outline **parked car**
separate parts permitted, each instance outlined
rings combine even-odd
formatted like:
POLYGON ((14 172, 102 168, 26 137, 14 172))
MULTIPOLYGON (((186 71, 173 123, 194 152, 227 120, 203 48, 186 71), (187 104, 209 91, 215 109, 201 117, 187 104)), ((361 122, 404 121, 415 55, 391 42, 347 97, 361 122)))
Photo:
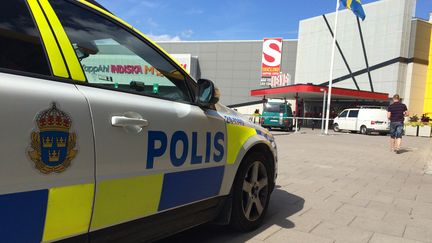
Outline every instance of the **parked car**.
POLYGON ((1 117, 0 156, 0 242, 51 242, 60 240, 68 242, 143 242, 152 241, 210 221, 230 225, 239 231, 251 231, 263 223, 277 175, 277 153, 274 138, 268 131, 243 119, 240 115, 219 103, 219 91, 210 80, 195 80, 166 52, 131 26, 102 8, 84 0, 3 0, 0 10, 0 110, 1 117))
POLYGON ((382 134, 389 134, 389 127, 390 123, 387 117, 387 110, 381 107, 361 107, 359 108, 353 108, 344 110, 334 119, 333 128, 335 132, 343 131, 347 131, 358 132, 362 134, 369 134, 375 132, 382 134))
POLYGON ((261 125, 265 128, 271 129, 274 128, 278 128, 282 129, 286 131, 292 131, 293 127, 293 114, 290 105, 285 102, 270 101, 264 104, 264 107, 261 119, 261 125))

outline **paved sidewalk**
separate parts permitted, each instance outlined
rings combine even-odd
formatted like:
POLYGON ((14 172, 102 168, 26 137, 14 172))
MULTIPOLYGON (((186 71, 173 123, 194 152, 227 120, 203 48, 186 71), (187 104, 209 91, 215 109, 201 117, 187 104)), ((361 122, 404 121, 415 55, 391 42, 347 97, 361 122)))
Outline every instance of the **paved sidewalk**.
POLYGON ((425 175, 424 172, 432 144, 431 139, 408 137, 404 138, 403 153, 398 155, 389 151, 388 144, 388 137, 338 133, 330 136, 319 136, 319 131, 303 130, 298 134, 275 132, 279 150, 279 172, 278 185, 272 196, 267 217, 263 227, 251 233, 241 234, 220 226, 206 225, 185 232, 172 237, 164 242, 372 242, 432 242, 432 175, 425 175))

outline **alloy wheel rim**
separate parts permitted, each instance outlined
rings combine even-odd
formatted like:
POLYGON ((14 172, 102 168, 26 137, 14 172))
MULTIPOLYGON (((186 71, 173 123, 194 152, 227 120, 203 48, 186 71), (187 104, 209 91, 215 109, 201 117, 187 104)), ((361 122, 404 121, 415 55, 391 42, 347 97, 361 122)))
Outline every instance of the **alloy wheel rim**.
POLYGON ((259 161, 255 161, 250 165, 248 169, 245 177, 243 181, 242 192, 242 207, 244 215, 249 221, 254 221, 258 219, 263 213, 264 209, 266 205, 269 191, 268 188, 268 181, 267 170, 263 163, 259 161))

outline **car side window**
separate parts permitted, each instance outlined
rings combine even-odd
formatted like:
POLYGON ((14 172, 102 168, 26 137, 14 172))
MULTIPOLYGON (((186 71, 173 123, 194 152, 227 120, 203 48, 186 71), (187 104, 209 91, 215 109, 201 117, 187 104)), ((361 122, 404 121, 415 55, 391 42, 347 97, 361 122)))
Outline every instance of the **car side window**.
POLYGON ((338 117, 341 118, 346 118, 347 114, 348 114, 348 110, 343 111, 338 117))
POLYGON ((350 110, 348 116, 350 118, 357 118, 359 113, 359 110, 350 110))
POLYGON ((101 87, 130 92, 137 94, 148 95, 175 101, 187 102, 191 102, 190 94, 186 82, 186 78, 178 68, 167 60, 157 51, 151 46, 118 25, 105 18, 72 3, 65 1, 50 1, 52 6, 57 14, 74 48, 86 76, 88 83, 101 87))
POLYGON ((10 69, 13 70, 45 75, 51 75, 50 69, 39 33, 34 22, 27 6, 24 0, 9 0, 2 3, 0 10, 0 68, 10 69))

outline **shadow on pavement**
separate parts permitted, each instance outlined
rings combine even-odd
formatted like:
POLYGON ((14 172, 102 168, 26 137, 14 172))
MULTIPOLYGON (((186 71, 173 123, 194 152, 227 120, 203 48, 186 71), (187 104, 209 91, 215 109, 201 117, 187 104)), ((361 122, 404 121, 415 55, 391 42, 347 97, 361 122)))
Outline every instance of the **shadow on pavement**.
POLYGON ((158 243, 191 242, 245 242, 274 225, 284 228, 291 228, 296 227, 294 223, 287 218, 290 217, 303 209, 304 199, 300 197, 282 190, 278 185, 272 194, 268 210, 263 226, 254 231, 246 233, 242 233, 231 229, 227 226, 222 226, 211 224, 207 224, 193 228, 160 241, 158 243))
POLYGON ((405 149, 403 148, 399 150, 399 153, 402 154, 414 151, 411 149, 405 149))

